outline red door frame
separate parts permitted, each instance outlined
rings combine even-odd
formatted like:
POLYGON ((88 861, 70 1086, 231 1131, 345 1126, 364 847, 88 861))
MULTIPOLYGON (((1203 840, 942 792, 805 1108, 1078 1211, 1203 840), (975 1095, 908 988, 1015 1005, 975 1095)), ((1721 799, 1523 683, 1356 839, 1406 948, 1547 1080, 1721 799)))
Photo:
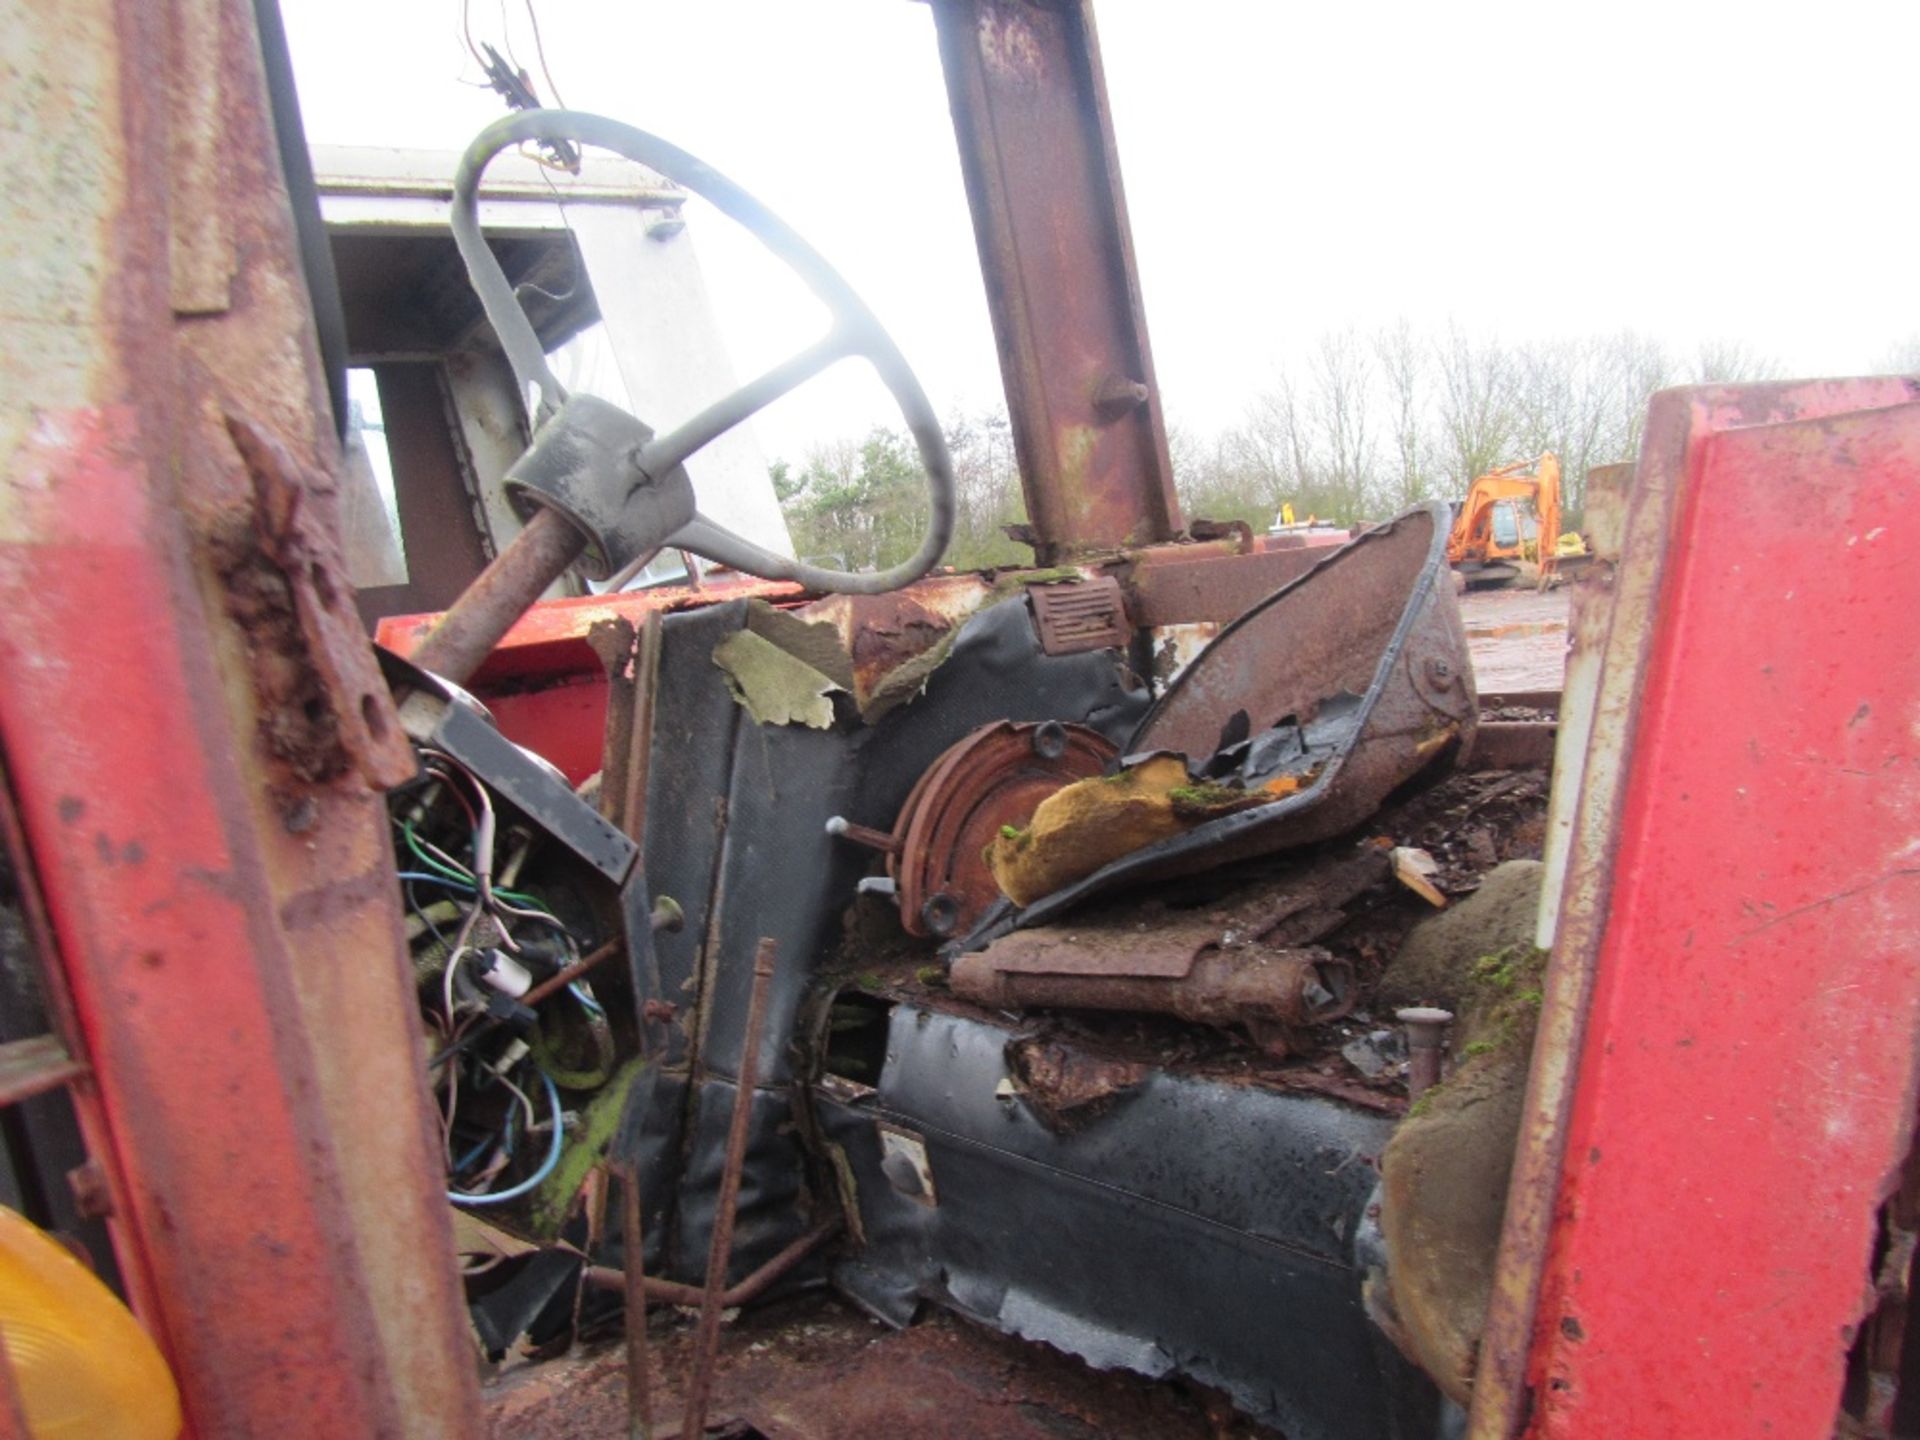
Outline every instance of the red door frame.
POLYGON ((1606 604, 1575 625, 1598 658, 1590 740, 1560 758, 1556 786, 1578 783, 1572 845, 1473 1412, 1474 1436, 1826 1436, 1832 1433, 1850 1339, 1865 1310, 1878 1209, 1897 1181, 1913 1132, 1920 997, 1920 574, 1909 539, 1920 531, 1920 381, 1884 380, 1689 389, 1656 396, 1606 604))

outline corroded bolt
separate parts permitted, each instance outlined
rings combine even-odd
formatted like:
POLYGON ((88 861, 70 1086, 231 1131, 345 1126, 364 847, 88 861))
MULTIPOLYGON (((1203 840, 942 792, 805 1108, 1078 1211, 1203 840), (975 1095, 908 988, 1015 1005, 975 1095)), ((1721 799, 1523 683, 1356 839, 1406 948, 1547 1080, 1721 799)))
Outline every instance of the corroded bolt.
POLYGON ((1049 721, 1040 725, 1033 731, 1030 742, 1034 753, 1044 759, 1057 760, 1066 753, 1068 746, 1068 736, 1063 726, 1057 722, 1049 721))
POLYGON ((66 1173, 74 1199, 76 1212, 83 1218, 106 1218, 112 1216, 114 1212, 111 1188, 104 1168, 98 1160, 91 1157, 66 1173))
POLYGON ((1144 383, 1125 375, 1111 374, 1104 378, 1096 388, 1093 398, 1096 409, 1110 416, 1118 416, 1146 405, 1151 397, 1151 389, 1144 383))
POLYGON ((1409 1053, 1409 1097, 1416 1099, 1439 1080, 1446 1028, 1454 1018, 1452 1012, 1435 1007, 1406 1007, 1396 1011, 1396 1018, 1406 1027, 1409 1053))

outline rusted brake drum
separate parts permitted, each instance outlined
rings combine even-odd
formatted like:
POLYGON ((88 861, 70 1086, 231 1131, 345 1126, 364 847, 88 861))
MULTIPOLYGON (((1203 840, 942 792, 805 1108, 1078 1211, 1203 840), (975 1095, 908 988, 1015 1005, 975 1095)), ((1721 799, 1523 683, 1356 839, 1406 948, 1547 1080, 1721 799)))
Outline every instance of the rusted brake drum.
POLYGON ((1117 747, 1092 729, 1060 722, 1026 723, 997 722, 976 730, 948 749, 923 775, 904 804, 893 831, 887 870, 894 879, 902 924, 912 934, 942 938, 967 931, 1002 896, 982 855, 1003 825, 1025 826, 1040 802, 1068 783, 1102 773, 1117 754, 1117 747))

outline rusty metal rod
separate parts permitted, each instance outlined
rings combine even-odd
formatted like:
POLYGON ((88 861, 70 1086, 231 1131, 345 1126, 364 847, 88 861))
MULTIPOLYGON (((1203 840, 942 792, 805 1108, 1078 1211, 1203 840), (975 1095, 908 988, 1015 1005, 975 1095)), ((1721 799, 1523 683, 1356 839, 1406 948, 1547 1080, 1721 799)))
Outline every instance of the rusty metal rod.
POLYGON ((520 999, 519 1004, 531 1009, 584 975, 613 955, 624 951, 624 941, 618 937, 604 943, 579 960, 532 987, 520 999))
MULTIPOLYGON (((529 989, 519 1002, 528 1008, 534 1007, 590 971, 615 954, 624 952, 624 941, 618 937, 604 943, 574 963, 529 989)), ((684 925, 684 911, 669 895, 655 899, 649 923, 654 932, 666 931, 677 932, 684 925)))
POLYGON ((855 823, 836 815, 827 820, 825 827, 827 833, 884 853, 897 855, 904 850, 904 842, 893 834, 855 823))
POLYGON ((0 1044, 0 1109, 67 1084, 88 1073, 88 1066, 69 1054, 64 1044, 55 1035, 43 1035, 0 1044))
POLYGON ((467 681, 514 624, 586 548, 586 536, 555 509, 542 509, 459 596, 410 658, 414 664, 458 685, 467 681))
POLYGON ((626 1365, 628 1385, 628 1440, 653 1440, 653 1420, 648 1349, 641 1198, 637 1163, 621 1166, 623 1241, 623 1290, 625 1298, 626 1365))
POLYGON ((682 1438, 704 1435, 713 1378, 742 1170, 749 1136, 752 1103, 768 997, 775 966, 776 944, 772 937, 762 937, 756 949, 752 985, 736 1079, 736 1091, 706 1270, 705 1285, 696 1333, 692 1371, 688 1381, 681 1432, 682 1438))
MULTIPOLYGON (((812 1228, 735 1285, 727 1289, 721 1297, 721 1309, 729 1309, 751 1303, 841 1228, 841 1219, 833 1216, 812 1228)), ((652 1276, 643 1276, 645 1297, 661 1303, 689 1307, 699 1307, 706 1294, 705 1287, 688 1285, 652 1276)), ((621 1269, 608 1266, 593 1266, 585 1272, 586 1283, 597 1289, 625 1291, 628 1275, 621 1269)))

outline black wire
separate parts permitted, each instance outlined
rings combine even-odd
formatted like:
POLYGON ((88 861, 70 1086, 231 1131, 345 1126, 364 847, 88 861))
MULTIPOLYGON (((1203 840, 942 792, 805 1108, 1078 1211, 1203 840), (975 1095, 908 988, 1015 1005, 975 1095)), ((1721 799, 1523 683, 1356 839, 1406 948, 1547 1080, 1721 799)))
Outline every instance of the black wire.
POLYGON ((407 903, 411 912, 419 918, 442 945, 448 945, 447 938, 421 907, 413 888, 415 882, 410 880, 403 883, 407 903))

